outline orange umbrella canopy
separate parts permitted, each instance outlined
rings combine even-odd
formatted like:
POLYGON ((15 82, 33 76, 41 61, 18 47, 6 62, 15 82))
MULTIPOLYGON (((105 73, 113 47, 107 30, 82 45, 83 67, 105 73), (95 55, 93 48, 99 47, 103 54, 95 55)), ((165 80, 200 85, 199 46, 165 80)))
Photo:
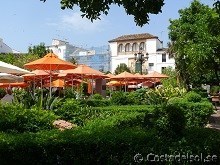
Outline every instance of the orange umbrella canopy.
POLYGON ((78 67, 74 69, 71 69, 65 70, 61 73, 64 73, 68 75, 79 75, 85 78, 102 78, 109 77, 105 75, 101 72, 90 67, 86 65, 78 65, 78 67))
POLYGON ((123 80, 128 79, 135 79, 138 77, 128 72, 125 71, 117 75, 112 77, 111 79, 125 79, 123 80))
POLYGON ((0 88, 13 87, 17 87, 24 88, 29 86, 30 85, 24 82, 19 82, 21 83, 0 83, 0 88))
POLYGON ((153 72, 146 75, 143 77, 150 78, 167 78, 170 77, 164 74, 159 73, 155 71, 153 71, 153 72))
POLYGON ((105 79, 109 79, 115 76, 116 75, 114 75, 110 73, 109 73, 105 75, 109 77, 107 78, 105 79))
MULTIPOLYGON (((32 79, 38 78, 49 77, 50 75, 50 71, 42 70, 35 70, 31 72, 32 73, 22 75, 22 78, 23 76, 25 81, 30 80, 34 80, 32 79)), ((53 76, 57 74, 58 76, 58 73, 52 72, 52 74, 53 76)))
POLYGON ((59 58, 58 57, 58 56, 52 53, 48 53, 48 54, 44 56, 44 57, 29 63, 28 63, 23 66, 30 69, 34 69, 49 70, 63 70, 76 68, 77 67, 73 64, 69 62, 63 60, 59 58))
POLYGON ((51 82, 51 84, 49 83, 44 85, 44 87, 51 87, 49 86, 54 87, 64 87, 65 83, 63 79, 58 79, 56 80, 51 82))

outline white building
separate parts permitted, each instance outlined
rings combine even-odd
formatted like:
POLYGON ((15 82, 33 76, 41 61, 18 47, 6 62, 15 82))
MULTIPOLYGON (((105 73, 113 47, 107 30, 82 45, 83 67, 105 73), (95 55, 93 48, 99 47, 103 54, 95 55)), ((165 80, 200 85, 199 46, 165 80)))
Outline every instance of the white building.
POLYGON ((72 57, 69 55, 71 54, 78 48, 72 45, 68 43, 70 42, 68 42, 56 39, 53 39, 52 41, 52 45, 47 48, 53 51, 54 54, 55 52, 56 56, 57 54, 59 58, 64 60, 68 60, 72 57))
POLYGON ((0 53, 13 53, 13 49, 11 48, 2 41, 4 40, 0 38, 0 53))
POLYGON ((120 63, 124 63, 128 65, 132 72, 135 72, 135 60, 134 55, 135 53, 139 53, 141 51, 144 55, 148 54, 148 59, 144 58, 146 59, 142 67, 143 73, 154 71, 161 73, 163 68, 169 67, 169 66, 173 68, 175 67, 175 63, 174 59, 169 57, 168 53, 166 53, 166 49, 164 48, 162 43, 158 38, 157 36, 154 36, 148 33, 144 33, 142 34, 141 34, 124 35, 109 41, 111 57, 111 71, 113 74, 115 70, 120 63))

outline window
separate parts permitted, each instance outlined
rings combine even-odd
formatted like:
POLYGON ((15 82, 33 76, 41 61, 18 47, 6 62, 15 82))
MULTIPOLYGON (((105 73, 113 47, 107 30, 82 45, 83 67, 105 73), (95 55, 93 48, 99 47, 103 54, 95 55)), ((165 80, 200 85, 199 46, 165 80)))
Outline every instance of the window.
POLYGON ((167 67, 161 67, 161 73, 163 73, 166 68, 167 67))
POLYGON ((125 52, 129 52, 130 50, 130 43, 127 43, 125 46, 125 52))
POLYGON ((154 63, 149 63, 149 67, 153 67, 154 65, 154 63))
POLYGON ((139 50, 142 50, 140 49, 145 50, 145 46, 144 42, 141 42, 139 48, 139 50))
POLYGON ((162 55, 162 62, 166 62, 166 54, 164 52, 162 55))
POLYGON ((137 43, 133 43, 132 47, 132 51, 138 51, 138 47, 137 43))
POLYGON ((118 47, 118 52, 122 52, 123 50, 123 44, 120 44, 118 47))

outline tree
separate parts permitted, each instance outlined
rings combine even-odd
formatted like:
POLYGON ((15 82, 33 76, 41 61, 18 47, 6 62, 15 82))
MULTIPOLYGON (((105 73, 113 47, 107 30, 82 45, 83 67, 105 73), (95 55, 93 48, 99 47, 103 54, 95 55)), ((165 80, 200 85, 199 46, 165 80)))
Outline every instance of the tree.
POLYGON ((76 65, 77 65, 77 61, 73 56, 72 58, 68 60, 70 62, 76 65))
POLYGON ((163 69, 162 73, 169 76, 168 78, 162 79, 161 80, 161 81, 164 87, 165 86, 170 86, 175 87, 179 86, 178 82, 177 81, 177 74, 175 70, 175 69, 172 68, 172 67, 168 67, 164 69, 163 69))
MULTIPOLYGON (((101 14, 103 14, 107 15, 111 5, 113 4, 124 7, 125 11, 128 15, 133 15, 135 23, 139 26, 143 26, 145 24, 149 22, 149 14, 157 14, 161 12, 162 12, 161 9, 164 4, 164 0, 94 0, 90 1, 86 0, 62 0, 60 1, 61 5, 61 9, 73 9, 74 6, 79 6, 80 10, 83 14, 82 13, 82 17, 86 17, 92 21, 98 19, 100 19, 101 14)), ((47 0, 39 0, 44 2, 47 0)))
MULTIPOLYGON (((127 15, 133 15, 136 25, 141 26, 148 23, 149 21, 149 14, 157 14, 161 12, 162 12, 161 9, 164 4, 164 0, 94 0, 90 1, 84 0, 60 0, 61 5, 61 9, 73 9, 74 6, 79 6, 80 10, 83 14, 82 13, 82 17, 86 17, 92 21, 98 19, 100 19, 100 15, 103 14, 107 15, 111 5, 114 4, 119 6, 123 6, 127 15)), ((218 13, 220 14, 220 0, 214 0, 214 4, 213 5, 218 13)), ((44 2, 47 0, 39 0, 44 2)))
POLYGON ((124 63, 120 63, 115 70, 115 73, 116 75, 121 73, 125 71, 130 72, 131 72, 127 65, 124 63))
POLYGON ((177 72, 181 81, 187 86, 191 84, 199 84, 206 83, 212 81, 214 77, 217 83, 219 82, 220 62, 220 28, 219 30, 220 22, 220 15, 214 10, 206 5, 201 4, 198 0, 194 0, 191 4, 191 6, 185 9, 179 10, 180 18, 175 20, 170 20, 169 32, 169 36, 171 40, 170 51, 176 52, 174 54, 176 65, 177 72))
POLYGON ((43 43, 39 43, 41 44, 31 47, 31 45, 28 49, 28 53, 31 54, 38 55, 39 58, 41 58, 50 52, 50 50, 46 48, 45 44, 43 43))

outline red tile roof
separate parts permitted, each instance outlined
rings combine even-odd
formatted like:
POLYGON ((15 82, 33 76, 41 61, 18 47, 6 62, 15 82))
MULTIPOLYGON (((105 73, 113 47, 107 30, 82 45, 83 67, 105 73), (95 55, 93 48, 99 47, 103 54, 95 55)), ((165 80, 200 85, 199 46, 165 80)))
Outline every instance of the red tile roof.
POLYGON ((116 38, 109 41, 107 42, 112 42, 123 41, 132 40, 143 39, 147 39, 158 38, 158 37, 148 33, 141 33, 143 34, 138 34, 124 35, 121 36, 116 38))

